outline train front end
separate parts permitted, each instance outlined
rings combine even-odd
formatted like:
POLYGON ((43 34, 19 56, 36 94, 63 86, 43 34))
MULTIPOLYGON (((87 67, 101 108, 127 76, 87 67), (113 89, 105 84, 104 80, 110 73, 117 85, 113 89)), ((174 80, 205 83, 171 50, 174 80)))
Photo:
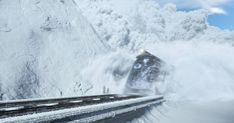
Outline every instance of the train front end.
POLYGON ((158 90, 160 90, 160 86, 162 85, 164 80, 167 73, 164 69, 165 63, 164 61, 163 61, 159 58, 144 50, 141 50, 139 55, 136 57, 136 60, 133 65, 127 80, 124 91, 125 94, 129 94, 146 95, 151 95, 160 94, 163 93, 158 90))

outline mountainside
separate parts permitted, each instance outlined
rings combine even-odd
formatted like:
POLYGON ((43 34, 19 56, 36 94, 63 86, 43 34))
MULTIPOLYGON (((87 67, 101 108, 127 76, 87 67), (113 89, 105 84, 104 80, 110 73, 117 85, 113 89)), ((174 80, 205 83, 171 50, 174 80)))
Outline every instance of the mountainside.
POLYGON ((109 50, 108 46, 98 36, 93 28, 83 16, 75 2, 71 0, 22 0, 1 0, 0 5, 0 78, 2 98, 6 99, 25 98, 55 96, 65 96, 78 95, 82 93, 81 91, 76 92, 76 88, 82 88, 86 89, 87 83, 81 83, 79 75, 83 67, 88 66, 90 60, 94 58, 95 56, 103 53, 109 50))

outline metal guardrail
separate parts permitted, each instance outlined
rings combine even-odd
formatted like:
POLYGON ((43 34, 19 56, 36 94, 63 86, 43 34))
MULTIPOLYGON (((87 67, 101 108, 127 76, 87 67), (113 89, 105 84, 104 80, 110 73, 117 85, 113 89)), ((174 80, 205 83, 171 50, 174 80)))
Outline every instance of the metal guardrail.
POLYGON ((127 96, 114 95, 110 94, 111 95, 101 95, 77 97, 54 98, 50 99, 42 99, 26 100, 22 100, 10 101, 0 102, 0 119, 2 118, 18 116, 35 113, 46 112, 55 110, 59 110, 68 108, 79 107, 88 105, 92 105, 101 103, 117 101, 117 100, 121 100, 135 98, 140 97, 135 95, 127 96))
POLYGON ((0 111, 3 108, 8 108, 22 106, 31 106, 39 104, 58 103, 56 102, 69 101, 80 100, 94 98, 106 98, 119 96, 114 94, 110 94, 108 95, 97 95, 87 96, 73 97, 69 97, 55 98, 45 99, 47 98, 39 99, 30 99, 14 100, 4 101, 0 101, 0 111))
POLYGON ((0 102, 1 106, 0 111, 0 122, 67 122, 71 121, 84 122, 94 122, 102 120, 107 118, 111 118, 124 113, 133 112, 140 109, 153 105, 157 104, 161 104, 164 100, 162 96, 155 96, 143 97, 135 95, 122 96, 118 95, 100 95, 96 96, 81 97, 61 98, 47 99, 32 100, 10 101, 0 102), (29 106, 31 102, 33 105, 29 106), (14 106, 15 103, 18 106, 14 106))

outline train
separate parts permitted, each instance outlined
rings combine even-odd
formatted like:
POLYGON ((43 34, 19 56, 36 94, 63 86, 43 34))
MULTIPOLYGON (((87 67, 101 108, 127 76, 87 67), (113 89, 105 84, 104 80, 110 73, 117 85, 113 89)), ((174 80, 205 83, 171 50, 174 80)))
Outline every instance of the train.
POLYGON ((166 64, 163 60, 156 56, 141 48, 140 53, 137 57, 131 69, 124 88, 124 94, 128 94, 145 95, 153 95, 162 94, 162 92, 160 90, 161 86, 165 80, 165 78, 168 72, 164 69, 164 67, 166 64))

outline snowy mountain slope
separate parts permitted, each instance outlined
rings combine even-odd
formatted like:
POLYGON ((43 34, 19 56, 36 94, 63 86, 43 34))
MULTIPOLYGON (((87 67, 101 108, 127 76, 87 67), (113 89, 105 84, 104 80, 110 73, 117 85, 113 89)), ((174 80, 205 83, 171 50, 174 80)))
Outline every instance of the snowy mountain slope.
MULTIPOLYGON (((83 67, 88 65, 90 60, 97 55, 105 52, 109 50, 108 46, 103 42, 99 38, 92 26, 86 20, 81 13, 75 2, 71 0, 22 0, 2 0, 0 3, 0 52, 0 78, 2 98, 6 99, 25 98, 37 97, 41 96, 43 97, 48 96, 75 95, 74 90, 76 83, 80 84, 79 75, 80 72, 83 67)), ((86 85, 79 85, 83 88, 87 88, 86 85)), ((81 94, 81 92, 77 92, 77 94, 81 94)))
MULTIPOLYGON (((233 76, 234 70, 234 47, 234 32, 217 28, 209 25, 207 21, 208 13, 204 10, 198 10, 187 12, 177 11, 176 6, 172 4, 168 4, 162 7, 153 0, 63 0, 0 0, 0 95, 1 99, 11 99, 54 96, 69 96, 87 94, 99 94, 104 92, 117 93, 121 93, 123 89, 129 71, 139 48, 144 48, 153 54, 159 57, 171 66, 170 73, 161 89, 164 93, 165 98, 170 104, 168 109, 169 113, 163 114, 157 109, 152 110, 149 115, 145 115, 142 119, 136 119, 135 122, 146 122, 157 119, 162 120, 159 114, 167 116, 174 113, 174 104, 181 101, 186 102, 192 101, 202 105, 205 101, 209 104, 215 101, 223 105, 227 103, 231 104, 234 99, 234 80, 233 76)), ((180 107, 178 114, 183 116, 184 108, 180 107)), ((225 113, 233 115, 233 111, 229 111, 223 113, 225 113)), ((233 121, 231 117, 224 120, 233 121)))
POLYGON ((219 29, 211 26, 207 23, 207 12, 204 10, 197 10, 189 12, 185 12, 177 11, 175 5, 169 4, 162 7, 152 0, 135 0, 131 1, 119 0, 77 0, 73 1, 53 0, 49 1, 41 0, 36 0, 32 1, 28 0, 15 2, 6 0, 2 0, 0 6, 0 41, 0 66, 1 70, 0 74, 1 88, 4 98, 20 98, 54 96, 60 96, 103 93, 103 88, 108 88, 111 93, 121 93, 123 87, 129 70, 136 54, 136 50, 143 47, 161 58, 174 67, 174 68, 167 80, 164 88, 165 96, 172 100, 185 99, 192 100, 202 95, 201 100, 206 98, 215 99, 219 98, 228 99, 233 97, 233 79, 232 74, 234 71, 232 63, 234 61, 232 56, 233 50, 234 32, 219 29), (198 81, 196 88, 190 88, 190 82, 195 83, 198 81), (199 75, 200 71, 207 71, 201 78, 199 75), (212 85, 218 85, 209 91, 205 91, 212 85), (188 78, 182 76, 188 73, 192 74, 188 78), (210 96, 216 92, 220 94, 219 96, 210 96), (203 93, 195 94, 199 90, 203 90, 203 93), (224 82, 221 78, 227 78, 224 82))

